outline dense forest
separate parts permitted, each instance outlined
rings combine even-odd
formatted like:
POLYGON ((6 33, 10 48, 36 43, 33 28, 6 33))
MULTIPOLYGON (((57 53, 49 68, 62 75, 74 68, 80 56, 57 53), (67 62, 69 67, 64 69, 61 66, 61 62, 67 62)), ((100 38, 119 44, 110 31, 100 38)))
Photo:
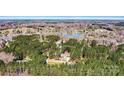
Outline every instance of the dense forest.
POLYGON ((114 24, 117 26, 124 26, 124 22, 120 22, 118 23, 114 24))
POLYGON ((42 37, 42 40, 39 40, 40 36, 36 35, 31 35, 27 36, 25 35, 22 35, 15 37, 12 42, 10 42, 0 51, 3 51, 7 53, 13 53, 15 57, 13 61, 7 64, 5 64, 1 59, 0 62, 0 74, 3 75, 14 75, 14 73, 16 73, 15 75, 20 75, 18 74, 23 73, 24 75, 35 76, 33 75, 40 76, 44 75, 47 76, 102 76, 117 76, 124 75, 124 52, 123 54, 124 49, 124 45, 112 46, 114 45, 109 46, 101 45, 97 45, 95 41, 92 41, 89 45, 89 43, 83 40, 79 41, 75 39, 69 39, 68 41, 61 44, 62 48, 61 49, 56 45, 56 41, 60 40, 61 39, 57 36, 51 35, 46 37, 42 37), (48 52, 50 58, 54 58, 59 57, 59 56, 65 49, 69 51, 71 55, 71 61, 75 61, 75 64, 58 64, 52 65, 46 64, 47 54, 48 52))

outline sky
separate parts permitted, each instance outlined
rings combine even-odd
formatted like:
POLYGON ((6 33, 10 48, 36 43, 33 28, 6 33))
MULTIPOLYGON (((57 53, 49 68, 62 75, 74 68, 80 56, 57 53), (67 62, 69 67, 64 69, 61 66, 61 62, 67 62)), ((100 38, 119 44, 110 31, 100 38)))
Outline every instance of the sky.
POLYGON ((124 20, 124 16, 0 16, 0 19, 90 19, 93 20, 91 19, 105 20, 124 20))

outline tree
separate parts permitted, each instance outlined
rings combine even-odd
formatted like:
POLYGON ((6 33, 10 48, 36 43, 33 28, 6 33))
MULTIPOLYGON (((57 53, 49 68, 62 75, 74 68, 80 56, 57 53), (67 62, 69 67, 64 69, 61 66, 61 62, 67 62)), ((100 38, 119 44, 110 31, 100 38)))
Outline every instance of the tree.
POLYGON ((61 39, 59 38, 61 37, 54 35, 48 35, 50 36, 46 36, 46 39, 50 42, 55 42, 61 39))
POLYGON ((5 71, 6 67, 5 69, 5 64, 1 59, 0 62, 0 74, 3 75, 4 75, 5 71))
POLYGON ((91 43, 92 48, 93 47, 97 45, 96 39, 95 41, 94 39, 91 43))

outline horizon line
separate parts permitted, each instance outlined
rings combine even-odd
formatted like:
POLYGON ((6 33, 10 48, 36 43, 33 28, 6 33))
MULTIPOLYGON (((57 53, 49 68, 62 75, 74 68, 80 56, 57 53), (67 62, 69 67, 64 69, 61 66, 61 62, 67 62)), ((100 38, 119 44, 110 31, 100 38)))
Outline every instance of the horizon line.
POLYGON ((87 19, 92 20, 124 20, 124 16, 0 16, 0 20, 15 20, 22 19, 26 20, 30 19, 28 20, 33 19, 31 20, 36 19, 40 19, 38 20, 43 19, 57 20, 71 19, 73 20, 74 19, 79 20, 77 19, 82 20, 89 20, 87 19))

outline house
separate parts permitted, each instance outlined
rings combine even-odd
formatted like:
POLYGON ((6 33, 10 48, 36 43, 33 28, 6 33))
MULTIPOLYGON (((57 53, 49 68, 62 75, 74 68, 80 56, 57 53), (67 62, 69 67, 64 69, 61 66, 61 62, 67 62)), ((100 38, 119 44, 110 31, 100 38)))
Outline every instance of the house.
POLYGON ((65 52, 61 54, 60 60, 62 61, 69 62, 70 58, 70 53, 66 50, 67 51, 63 51, 65 52))
POLYGON ((55 58, 50 59, 49 56, 46 61, 47 64, 54 64, 67 63, 69 62, 71 58, 70 57, 70 53, 66 50, 65 52, 64 50, 64 54, 63 52, 58 59, 53 59, 55 58))

